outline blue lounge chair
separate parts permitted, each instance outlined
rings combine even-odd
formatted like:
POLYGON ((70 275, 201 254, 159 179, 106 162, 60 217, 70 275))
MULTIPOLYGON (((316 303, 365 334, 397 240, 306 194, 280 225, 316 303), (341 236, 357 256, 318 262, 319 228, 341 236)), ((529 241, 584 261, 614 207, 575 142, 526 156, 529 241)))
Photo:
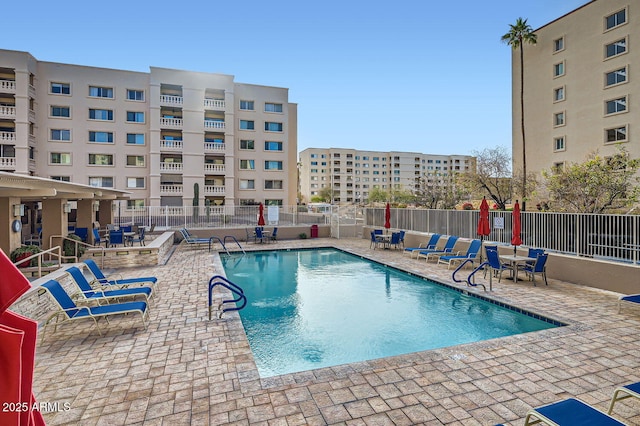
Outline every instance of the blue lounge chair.
POLYGON ((187 245, 193 245, 197 246, 203 244, 207 244, 207 246, 210 242, 210 238, 199 238, 195 235, 191 234, 186 228, 181 228, 180 231, 183 238, 187 245))
POLYGON ((115 230, 109 232, 108 241, 109 246, 115 246, 119 244, 124 245, 124 231, 120 230, 117 231, 115 230))
POLYGON ((146 231, 144 227, 139 227, 138 231, 138 235, 136 238, 135 236, 129 239, 129 241, 132 247, 135 242, 141 243, 140 244, 140 246, 144 246, 145 234, 146 231))
POLYGON ((153 276, 134 278, 123 278, 120 274, 116 274, 118 278, 112 278, 112 276, 107 277, 104 274, 95 262, 91 259, 83 260, 95 278, 96 282, 102 285, 115 285, 121 287, 149 283, 157 290, 157 278, 153 276))
POLYGON ((272 232, 270 236, 270 240, 274 242, 277 241, 277 234, 278 228, 276 227, 274 227, 272 232))
POLYGON ((262 243, 264 243, 266 238, 265 239, 265 235, 263 233, 263 228, 259 227, 255 227, 254 241, 256 244, 258 241, 258 240, 262 243))
POLYGON ((371 235, 370 246, 371 249, 373 247, 374 249, 378 247, 378 245, 383 243, 382 239, 381 238, 381 234, 377 234, 375 231, 371 231, 371 235))
POLYGON ((102 242, 106 242, 105 243, 106 246, 108 242, 101 239, 100 235, 99 234, 99 230, 96 228, 95 228, 91 231, 93 232, 94 240, 94 245, 96 246, 100 246, 102 242))
POLYGON ((63 322, 86 319, 91 319, 93 320, 100 335, 102 336, 97 320, 103 317, 108 320, 108 316, 131 313, 140 313, 142 318, 144 328, 147 328, 146 318, 148 315, 147 302, 141 301, 118 303, 100 306, 77 306, 58 281, 50 280, 42 284, 42 285, 52 296, 59 308, 45 323, 42 338, 44 339, 47 327, 52 320, 55 319, 54 333, 56 330, 61 317, 63 322))
POLYGON ((444 255, 452 253, 455 245, 459 237, 455 236, 449 236, 444 248, 440 249, 437 248, 418 251, 417 259, 418 258, 422 257, 426 258, 427 263, 430 257, 437 258, 441 255, 444 255))
POLYGON ((542 275, 546 286, 548 284, 546 274, 546 265, 548 254, 539 254, 536 259, 533 265, 526 263, 519 267, 519 269, 524 271, 534 283, 534 287, 536 284, 535 279, 535 275, 538 274, 542 275))
POLYGON ((636 305, 640 305, 640 294, 632 294, 630 295, 623 295, 619 297, 618 302, 618 313, 620 313, 623 302, 632 304, 636 305))
POLYGON ((475 239, 471 241, 471 242, 465 254, 449 255, 439 256, 438 263, 448 264, 448 270, 454 263, 462 262, 468 259, 475 261, 476 258, 481 249, 482 243, 480 239, 475 239))
POLYGON ((386 243, 386 247, 390 248, 391 246, 395 246, 396 250, 397 248, 398 250, 401 243, 401 236, 400 232, 393 232, 390 239, 386 243))
POLYGON ((509 270, 513 272, 513 268, 509 264, 503 263, 500 261, 497 249, 496 250, 487 248, 486 253, 487 259, 485 263, 487 263, 487 269, 485 269, 485 278, 488 270, 490 273, 490 286, 492 283, 492 277, 498 274, 498 282, 500 282, 503 270, 509 270))
POLYGON ((536 424, 543 422, 548 425, 567 426, 585 425, 602 426, 625 426, 625 424, 581 401, 574 398, 570 398, 565 400, 554 403, 530 410, 525 419, 525 426, 536 424))
MULTIPOLYGON (((127 288, 111 289, 96 289, 92 288, 89 282, 79 268, 73 266, 65 270, 69 273, 80 290, 79 294, 88 300, 97 300, 100 304, 100 300, 119 299, 129 297, 144 296, 146 302, 149 302, 149 298, 153 296, 153 291, 151 287, 145 286, 127 288)), ((74 294, 72 298, 76 295, 74 294)))
POLYGON ((633 398, 640 399, 640 382, 636 382, 631 384, 622 386, 615 389, 607 414, 611 414, 613 410, 614 406, 616 402, 621 400, 633 397, 633 398))
POLYGON ((412 257, 414 253, 418 253, 419 250, 435 249, 438 241, 440 238, 440 234, 432 234, 428 242, 423 245, 421 242, 418 247, 413 247, 405 248, 403 253, 408 254, 412 257))

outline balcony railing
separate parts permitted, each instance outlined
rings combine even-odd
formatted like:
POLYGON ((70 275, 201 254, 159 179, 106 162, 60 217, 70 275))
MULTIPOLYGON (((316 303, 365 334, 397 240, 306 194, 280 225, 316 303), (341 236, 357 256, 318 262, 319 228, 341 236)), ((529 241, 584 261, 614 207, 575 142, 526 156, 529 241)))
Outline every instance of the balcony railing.
POLYGON ((14 106, 0 106, 0 118, 10 118, 12 119, 16 117, 16 107, 14 106))
POLYGON ((223 121, 219 121, 205 120, 204 123, 204 127, 208 129, 225 129, 225 122, 223 121))
POLYGON ((176 184, 168 185, 164 184, 166 185, 160 185, 160 193, 163 195, 173 195, 182 194, 183 190, 183 185, 181 184, 176 184))
POLYGON ((221 195, 225 193, 225 188, 224 186, 212 185, 205 185, 204 187, 204 191, 205 195, 221 195))
POLYGON ((29 115, 29 119, 31 122, 35 122, 36 120, 36 115, 34 110, 29 110, 28 115, 29 115))
POLYGON ((15 81, 11 80, 0 80, 0 92, 7 93, 15 93, 16 89, 16 85, 15 81))
POLYGON ((181 96, 167 95, 160 95, 160 101, 161 105, 168 106, 182 106, 183 104, 183 97, 181 96))
POLYGON ((225 100, 215 99, 204 99, 204 107, 205 109, 214 110, 224 110, 225 108, 225 100))
POLYGON ((16 165, 16 161, 15 157, 0 157, 0 169, 3 170, 11 170, 15 169, 16 165))
POLYGON ((204 148, 205 152, 224 152, 225 150, 225 145, 224 143, 212 142, 205 142, 204 144, 204 148))
POLYGON ((15 142, 16 140, 16 133, 14 132, 10 132, 2 131, 4 132, 0 132, 0 142, 15 142))
POLYGON ((183 169, 183 164, 181 163, 161 162, 160 165, 160 171, 163 172, 171 172, 182 171, 183 169))
POLYGON ((225 164, 205 164, 205 173, 225 174, 225 164))
POLYGON ((183 125, 183 120, 180 118, 169 118, 161 117, 160 122, 161 127, 168 128, 172 128, 181 129, 183 125))
POLYGON ((183 141, 181 140, 168 140, 162 139, 160 142, 160 147, 162 150, 177 151, 181 151, 183 148, 183 141))

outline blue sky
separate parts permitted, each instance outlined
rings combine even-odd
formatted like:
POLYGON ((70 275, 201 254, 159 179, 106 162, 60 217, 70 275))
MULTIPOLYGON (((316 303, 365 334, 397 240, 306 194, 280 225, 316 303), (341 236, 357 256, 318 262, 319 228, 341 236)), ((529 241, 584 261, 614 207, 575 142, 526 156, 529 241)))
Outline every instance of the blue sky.
POLYGON ((236 82, 289 88, 289 100, 298 104, 298 150, 313 147, 340 147, 371 150, 392 150, 442 154, 468 154, 487 147, 511 146, 511 50, 499 40, 518 17, 526 18, 535 29, 588 2, 588 0, 493 0, 489 1, 463 0, 452 2, 413 0, 352 2, 331 0, 319 2, 280 0, 266 1, 207 1, 197 0, 142 2, 116 0, 100 3, 72 0, 53 2, 39 0, 10 2, 3 6, 3 49, 27 51, 39 60, 148 72, 151 66, 235 75, 236 82))

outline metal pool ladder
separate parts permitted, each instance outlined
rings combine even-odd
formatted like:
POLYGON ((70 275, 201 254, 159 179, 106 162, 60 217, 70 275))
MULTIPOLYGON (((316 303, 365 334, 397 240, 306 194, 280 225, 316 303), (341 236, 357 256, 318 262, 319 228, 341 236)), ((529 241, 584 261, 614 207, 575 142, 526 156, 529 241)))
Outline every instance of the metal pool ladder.
POLYGON ((223 300, 218 306, 218 311, 225 303, 235 303, 236 305, 232 307, 227 307, 223 308, 217 318, 221 318, 225 312, 232 311, 237 311, 244 308, 248 302, 242 288, 227 279, 227 278, 220 275, 215 275, 209 280, 208 297, 208 305, 209 319, 210 321, 212 316, 213 290, 215 286, 221 286, 232 292, 237 297, 234 299, 223 300), (238 302, 241 302, 240 306, 237 305, 238 302))
POLYGON ((225 236, 223 240, 222 241, 219 237, 215 236, 210 237, 209 242, 209 253, 211 250, 212 244, 214 240, 217 240, 221 245, 227 254, 230 254, 225 244, 226 241, 227 243, 227 239, 229 239, 233 240, 238 246, 243 253, 243 254, 247 254, 246 253, 244 249, 239 242, 234 236, 229 235, 225 236))
MULTIPOLYGON (((457 267, 452 274, 452 281, 459 283, 465 281, 468 286, 474 286, 474 287, 479 285, 483 287, 484 291, 486 291, 486 287, 482 284, 476 284, 473 279, 473 275, 480 270, 484 269, 484 266, 489 265, 488 261, 481 264, 470 273, 466 280, 461 280, 456 278, 456 273, 462 269, 466 264, 470 262, 473 264, 473 259, 467 259, 457 267)), ((490 281, 490 287, 491 285, 491 279, 490 281)))

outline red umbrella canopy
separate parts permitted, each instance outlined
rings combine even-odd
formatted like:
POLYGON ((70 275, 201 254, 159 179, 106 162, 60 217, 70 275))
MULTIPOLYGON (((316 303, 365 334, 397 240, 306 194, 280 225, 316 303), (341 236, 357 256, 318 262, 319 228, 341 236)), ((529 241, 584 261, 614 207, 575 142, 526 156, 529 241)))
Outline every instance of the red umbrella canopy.
POLYGON ((514 206, 512 215, 513 215, 512 235, 511 244, 515 246, 518 246, 522 244, 521 235, 521 225, 520 210, 520 206, 517 200, 514 206))
POLYGON ((484 196, 480 206, 480 215, 477 230, 477 234, 481 236, 488 236, 491 232, 490 228, 489 219, 489 206, 484 196))
POLYGON ((390 205, 389 203, 386 204, 385 215, 385 222, 384 227, 388 229, 391 227, 390 220, 391 216, 390 205))
POLYGON ((259 213, 258 224, 259 226, 263 226, 265 225, 264 212, 264 207, 262 203, 260 203, 259 206, 259 213))

